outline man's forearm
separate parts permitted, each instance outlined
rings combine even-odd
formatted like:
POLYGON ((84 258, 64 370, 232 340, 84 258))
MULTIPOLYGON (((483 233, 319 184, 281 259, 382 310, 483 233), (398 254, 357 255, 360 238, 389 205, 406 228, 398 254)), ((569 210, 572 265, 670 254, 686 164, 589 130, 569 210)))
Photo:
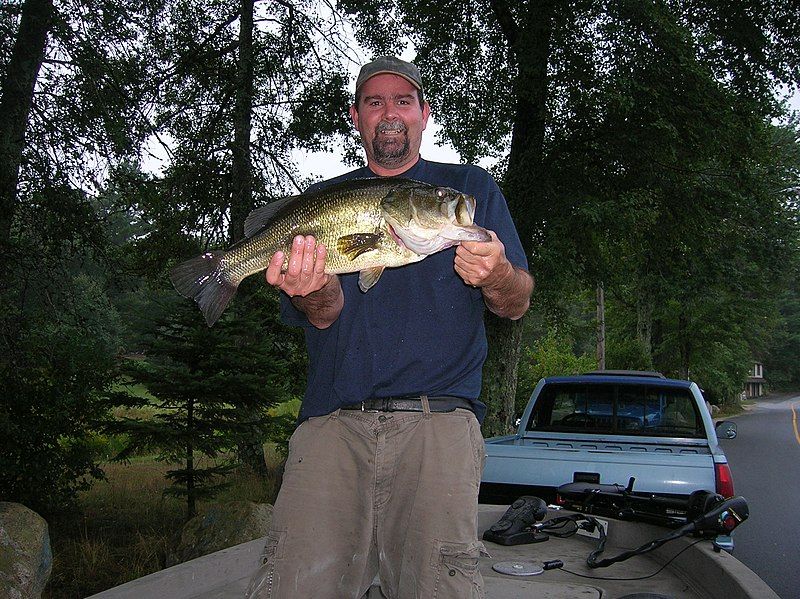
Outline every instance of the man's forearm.
POLYGON ((534 281, 532 275, 523 269, 515 267, 509 264, 510 268, 509 274, 501 279, 497 284, 481 288, 485 304, 491 312, 501 317, 517 320, 523 316, 530 306, 530 299, 534 286, 534 281))
POLYGON ((318 290, 305 296, 295 296, 290 299, 296 308, 305 313, 310 323, 317 328, 322 329, 329 327, 338 317, 344 305, 344 298, 338 276, 333 275, 325 286, 318 290))

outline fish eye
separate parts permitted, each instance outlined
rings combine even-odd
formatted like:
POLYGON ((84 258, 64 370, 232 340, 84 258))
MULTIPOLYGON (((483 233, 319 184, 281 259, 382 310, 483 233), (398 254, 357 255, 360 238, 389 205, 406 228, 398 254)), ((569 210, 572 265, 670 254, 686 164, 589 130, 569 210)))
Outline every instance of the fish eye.
POLYGON ((442 188, 438 188, 436 191, 436 193, 437 197, 442 198, 446 195, 446 191, 442 188))

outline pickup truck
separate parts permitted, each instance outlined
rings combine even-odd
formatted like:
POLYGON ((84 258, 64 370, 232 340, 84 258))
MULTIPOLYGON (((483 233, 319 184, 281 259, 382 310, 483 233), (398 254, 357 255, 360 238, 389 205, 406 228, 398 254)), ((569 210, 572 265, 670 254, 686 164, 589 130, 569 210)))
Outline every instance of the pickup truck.
POLYGON ((539 381, 523 414, 516 434, 486 439, 486 461, 482 478, 480 501, 484 503, 507 503, 522 495, 535 495, 551 502, 555 501, 559 485, 575 482, 603 485, 621 485, 634 493, 685 500, 695 491, 706 490, 728 497, 734 496, 733 480, 727 460, 718 442, 717 432, 726 439, 736 437, 736 424, 726 421, 714 424, 700 388, 694 382, 666 378, 659 373, 624 371, 598 371, 576 376, 548 377, 539 381))

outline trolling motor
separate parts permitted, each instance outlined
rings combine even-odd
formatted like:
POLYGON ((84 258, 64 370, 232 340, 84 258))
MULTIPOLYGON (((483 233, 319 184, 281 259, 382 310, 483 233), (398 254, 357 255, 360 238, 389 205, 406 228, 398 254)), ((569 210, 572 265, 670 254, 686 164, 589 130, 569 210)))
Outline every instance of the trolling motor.
POLYGON ((709 511, 725 499, 722 496, 707 490, 694 491, 688 498, 665 497, 646 493, 638 493, 634 491, 635 478, 631 477, 627 485, 574 482, 561 485, 557 491, 557 503, 564 507, 584 513, 610 516, 618 519, 644 521, 674 527, 693 520, 709 511))
POLYGON ((604 549, 605 541, 605 534, 601 532, 601 537, 597 548, 587 557, 587 565, 591 568, 604 567, 653 550, 672 540, 692 533, 705 538, 713 537, 719 534, 729 534, 742 522, 748 518, 749 510, 745 497, 737 496, 726 500, 723 500, 710 510, 681 527, 662 537, 633 550, 622 552, 616 556, 597 561, 597 558, 604 549))
MULTIPOLYGON (((690 534, 705 538, 713 538, 719 535, 728 535, 750 515, 746 500, 740 496, 727 499, 718 494, 705 490, 695 491, 686 499, 634 493, 633 488, 635 480, 632 476, 627 486, 590 483, 569 483, 559 487, 558 494, 561 503, 586 513, 604 513, 622 519, 648 521, 670 526, 679 526, 673 532, 633 550, 624 552, 614 557, 601 560, 596 559, 605 548, 605 533, 601 529, 598 546, 587 559, 588 566, 592 568, 603 567, 655 549, 669 541, 690 534)), ((594 518, 581 513, 575 516, 578 520, 585 519, 579 526, 592 528, 594 518)))
MULTIPOLYGON (((559 488, 559 497, 567 503, 583 507, 585 511, 612 511, 616 517, 626 516, 630 519, 659 520, 661 524, 676 524, 676 515, 661 513, 662 508, 685 515, 684 524, 664 536, 636 548, 602 560, 598 559, 606 546, 606 530, 594 516, 580 513, 557 517, 542 522, 547 512, 547 506, 541 498, 530 496, 520 497, 513 503, 498 522, 485 531, 482 539, 503 545, 515 545, 545 541, 551 536, 569 537, 580 529, 590 532, 597 531, 599 538, 597 546, 586 559, 590 568, 604 567, 653 550, 672 540, 691 534, 703 538, 713 538, 719 535, 728 535, 750 516, 746 498, 738 496, 727 499, 711 491, 695 491, 686 499, 636 495, 632 494, 633 478, 626 488, 616 485, 601 485, 594 483, 570 483, 559 488)), ((539 573, 544 570, 561 567, 563 563, 559 560, 553 560, 535 572, 513 570, 521 566, 515 562, 496 564, 510 568, 497 570, 505 573, 523 575, 539 573)))

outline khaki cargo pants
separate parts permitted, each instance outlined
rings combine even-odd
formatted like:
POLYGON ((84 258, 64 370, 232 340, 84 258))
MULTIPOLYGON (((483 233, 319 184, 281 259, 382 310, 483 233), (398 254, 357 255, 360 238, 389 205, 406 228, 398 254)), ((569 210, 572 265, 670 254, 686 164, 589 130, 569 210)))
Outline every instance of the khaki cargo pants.
POLYGON ((476 524, 478 488, 484 460, 484 444, 477 420, 472 412, 460 409, 444 413, 399 412, 379 413, 342 410, 302 422, 289 441, 289 454, 267 541, 264 562, 250 586, 247 597, 263 599, 362 599, 378 573, 383 595, 389 599, 483 599, 483 582, 476 565, 484 547, 477 538, 476 524))

